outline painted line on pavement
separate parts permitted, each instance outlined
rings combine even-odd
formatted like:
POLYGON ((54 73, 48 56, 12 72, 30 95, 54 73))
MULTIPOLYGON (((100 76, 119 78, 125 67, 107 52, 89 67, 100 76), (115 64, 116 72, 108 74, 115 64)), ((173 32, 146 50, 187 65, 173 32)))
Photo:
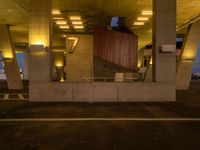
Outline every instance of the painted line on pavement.
POLYGON ((71 122, 88 121, 141 121, 141 122, 145 121, 150 122, 161 121, 178 122, 182 122, 180 121, 187 122, 200 122, 200 118, 14 118, 6 119, 2 118, 1 117, 0 122, 71 122))

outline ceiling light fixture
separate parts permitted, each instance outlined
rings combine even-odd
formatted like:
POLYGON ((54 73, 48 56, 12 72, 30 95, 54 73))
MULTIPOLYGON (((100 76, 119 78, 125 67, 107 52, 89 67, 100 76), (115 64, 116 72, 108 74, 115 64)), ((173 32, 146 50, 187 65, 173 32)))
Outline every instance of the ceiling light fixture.
POLYGON ((134 22, 134 25, 139 26, 145 25, 144 24, 144 22, 134 22))
POLYGON ((70 18, 69 16, 70 20, 81 20, 81 17, 79 16, 70 16, 70 18))
POLYGON ((84 29, 84 26, 74 26, 74 29, 84 29))
POLYGON ((58 27, 61 29, 69 29, 69 26, 67 25, 63 26, 58 27))
POLYGON ((137 20, 140 21, 148 21, 150 19, 147 17, 138 17, 137 20))
POLYGON ((52 10, 52 14, 54 15, 58 15, 61 14, 60 10, 52 10))
POLYGON ((82 25, 84 23, 81 21, 72 21, 72 24, 75 25, 82 25))
POLYGON ((153 12, 151 11, 142 11, 142 15, 153 15, 153 12))
POLYGON ((62 20, 60 21, 56 21, 56 24, 59 25, 66 25, 67 23, 67 21, 62 20))

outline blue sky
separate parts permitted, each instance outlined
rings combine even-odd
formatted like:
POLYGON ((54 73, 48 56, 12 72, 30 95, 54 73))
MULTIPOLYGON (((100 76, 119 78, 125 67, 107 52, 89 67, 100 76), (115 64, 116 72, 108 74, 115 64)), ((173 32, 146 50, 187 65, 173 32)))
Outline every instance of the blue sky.
POLYGON ((200 44, 197 52, 196 62, 193 69, 193 73, 195 73, 200 72, 200 44))
MULTIPOLYGON (((20 69, 23 69, 24 67, 24 54, 20 53, 17 53, 16 56, 18 64, 20 69)), ((1 61, 0 64, 0 70, 3 69, 3 66, 1 61)), ((2 57, 0 52, 0 60, 2 60, 2 57)))

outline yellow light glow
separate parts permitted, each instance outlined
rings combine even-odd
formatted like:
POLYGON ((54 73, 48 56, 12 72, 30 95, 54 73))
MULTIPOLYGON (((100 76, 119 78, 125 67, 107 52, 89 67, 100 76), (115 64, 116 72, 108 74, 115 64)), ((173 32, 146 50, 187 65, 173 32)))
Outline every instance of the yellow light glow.
POLYGON ((60 21, 56 21, 56 24, 59 25, 66 25, 67 23, 67 21, 61 20, 60 21))
POLYGON ((60 80, 60 82, 65 82, 63 75, 60 80))
POLYGON ((45 56, 47 53, 44 51, 38 51, 34 52, 30 52, 32 53, 29 55, 36 56, 45 56))
POLYGON ((84 26, 74 26, 74 29, 84 29, 84 26))
POLYGON ((69 37, 66 39, 71 40, 78 40, 78 38, 76 37, 69 37))
POLYGON ((153 12, 151 11, 142 11, 142 15, 153 15, 153 12))
POLYGON ((153 63, 153 58, 151 56, 150 65, 154 64, 153 63))
POLYGON ((144 24, 144 22, 134 22, 134 25, 139 26, 145 25, 144 24))
POLYGON ((52 13, 53 15, 57 15, 61 14, 60 10, 53 10, 52 13))
POLYGON ((141 68, 142 64, 143 63, 138 62, 138 66, 137 64, 138 68, 141 68))
POLYGON ((70 18, 69 16, 70 20, 81 20, 81 16, 70 16, 70 18))
POLYGON ((1 52, 3 53, 2 54, 3 58, 7 58, 12 59, 13 58, 13 54, 11 50, 5 50, 1 52))
POLYGON ((63 20, 65 18, 61 17, 53 17, 54 20, 63 20))
POLYGON ((69 29, 69 26, 67 25, 65 26, 61 26, 58 28, 63 29, 69 29))
POLYGON ((138 17, 137 20, 140 21, 148 21, 150 19, 147 17, 138 17))
POLYGON ((31 44, 32 45, 44 45, 45 48, 45 45, 43 41, 41 40, 36 39, 32 41, 31 44))
POLYGON ((61 62, 56 62, 55 66, 59 68, 62 67, 63 67, 63 63, 61 62))
POLYGON ((185 60, 190 60, 195 59, 196 55, 194 51, 192 50, 185 50, 182 56, 182 59, 185 60))
POLYGON ((84 23, 81 21, 72 21, 72 24, 75 25, 82 25, 84 23))
POLYGON ((66 38, 66 35, 64 34, 61 36, 64 38, 66 38))

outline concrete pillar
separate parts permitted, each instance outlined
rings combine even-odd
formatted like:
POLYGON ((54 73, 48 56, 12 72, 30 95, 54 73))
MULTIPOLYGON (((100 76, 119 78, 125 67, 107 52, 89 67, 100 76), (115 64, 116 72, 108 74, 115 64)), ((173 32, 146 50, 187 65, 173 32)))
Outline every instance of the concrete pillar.
POLYGON ((184 45, 182 54, 180 62, 178 68, 177 73, 177 77, 176 81, 177 89, 188 89, 191 79, 192 71, 194 63, 195 65, 195 60, 199 44, 200 44, 200 36, 199 38, 200 32, 200 21, 196 21, 198 22, 193 23, 189 28, 187 35, 187 37, 185 37, 185 42, 184 40, 185 45, 184 45))
POLYGON ((176 76, 176 0, 153 0, 153 52, 153 81, 160 82, 167 82, 174 83, 175 86, 176 76))
POLYGON ((0 49, 2 50, 2 54, 4 65, 5 72, 7 80, 8 88, 8 89, 13 90, 19 90, 23 89, 23 84, 20 75, 19 69, 16 58, 15 52, 14 50, 10 32, 9 27, 8 25, 0 25, 0 49))
POLYGON ((52 23, 51 19, 52 7, 52 0, 30 0, 29 3, 29 44, 30 48, 29 61, 29 74, 30 88, 32 83, 34 83, 49 82, 51 78, 49 77, 51 76, 50 71, 51 61, 50 63, 51 51, 51 29, 52 23))

